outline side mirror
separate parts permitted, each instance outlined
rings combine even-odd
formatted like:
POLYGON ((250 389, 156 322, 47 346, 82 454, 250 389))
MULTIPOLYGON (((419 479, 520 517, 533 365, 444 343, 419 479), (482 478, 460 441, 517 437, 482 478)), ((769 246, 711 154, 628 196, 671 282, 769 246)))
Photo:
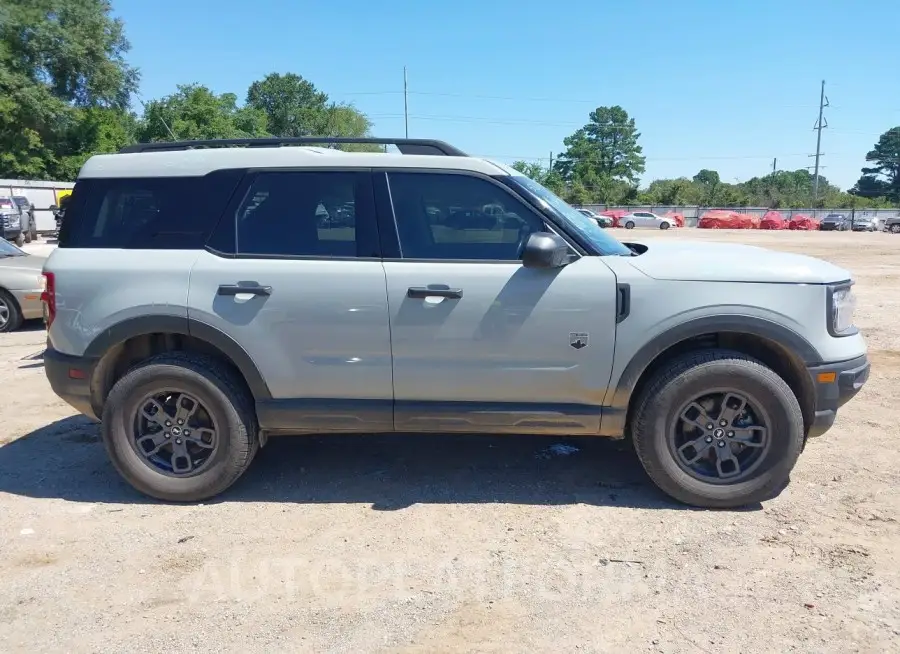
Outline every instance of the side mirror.
POLYGON ((54 204, 51 204, 49 208, 49 210, 54 212, 59 210, 57 209, 59 209, 58 205, 54 204))
POLYGON ((547 232, 531 233, 526 243, 522 255, 523 266, 527 268, 559 268, 568 264, 570 248, 564 239, 555 234, 547 232))

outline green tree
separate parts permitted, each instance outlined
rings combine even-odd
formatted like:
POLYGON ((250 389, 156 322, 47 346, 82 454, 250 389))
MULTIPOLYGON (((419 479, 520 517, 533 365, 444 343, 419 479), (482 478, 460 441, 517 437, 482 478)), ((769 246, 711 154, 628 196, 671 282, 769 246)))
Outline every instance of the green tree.
POLYGON ((589 114, 589 122, 563 141, 566 149, 555 164, 555 168, 567 183, 579 182, 588 187, 604 185, 610 180, 636 185, 639 175, 645 171, 645 159, 638 141, 640 135, 635 126, 635 122, 621 106, 610 107, 599 107, 589 114))
POLYGON ((261 111, 267 116, 267 129, 272 135, 282 137, 296 137, 317 135, 322 127, 322 115, 327 110, 328 96, 317 89, 312 83, 293 73, 282 74, 272 73, 261 80, 253 82, 247 92, 246 105, 261 111))
POLYGON ((900 126, 889 129, 883 133, 874 147, 866 156, 866 161, 874 165, 862 169, 863 176, 858 180, 852 192, 858 195, 867 197, 884 196, 894 202, 900 203, 900 126))
POLYGON ((510 166, 524 175, 539 183, 542 183, 548 172, 540 163, 534 162, 529 162, 518 160, 510 166))
POLYGON ((208 88, 199 84, 178 85, 176 93, 147 103, 143 117, 136 131, 138 140, 145 142, 172 140, 173 136, 179 140, 260 137, 266 136, 266 115, 260 110, 249 107, 238 108, 236 95, 231 93, 217 95, 208 88))
POLYGON ((71 178, 74 164, 102 146, 110 131, 100 127, 122 121, 126 125, 125 111, 138 80, 138 72, 126 63, 124 57, 129 48, 121 20, 112 18, 109 0, 1 0, 0 5, 0 177, 54 177, 71 178), (96 113, 106 109, 113 113, 96 113))
MULTIPOLYGON (((247 92, 246 106, 263 112, 267 120, 267 129, 270 134, 281 137, 325 136, 338 137, 362 137, 369 136, 372 124, 366 115, 350 104, 329 102, 328 95, 320 91, 309 81, 294 73, 281 74, 271 73, 261 80, 252 83, 247 92)), ((354 144, 341 146, 341 149, 353 151, 378 151, 378 146, 354 144)))

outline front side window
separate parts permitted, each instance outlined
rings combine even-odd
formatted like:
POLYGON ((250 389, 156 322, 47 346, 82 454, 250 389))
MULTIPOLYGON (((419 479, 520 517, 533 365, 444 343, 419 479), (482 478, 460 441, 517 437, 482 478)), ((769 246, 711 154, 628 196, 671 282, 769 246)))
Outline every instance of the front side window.
POLYGON ((445 173, 392 173, 388 177, 402 256, 408 259, 477 260, 514 261, 521 259, 522 249, 530 234, 544 230, 543 220, 535 212, 497 184, 468 175, 445 173))
POLYGON ((236 214, 237 253, 242 255, 352 257, 357 256, 357 172, 329 172, 311 171, 307 172, 269 172, 256 174, 236 214))

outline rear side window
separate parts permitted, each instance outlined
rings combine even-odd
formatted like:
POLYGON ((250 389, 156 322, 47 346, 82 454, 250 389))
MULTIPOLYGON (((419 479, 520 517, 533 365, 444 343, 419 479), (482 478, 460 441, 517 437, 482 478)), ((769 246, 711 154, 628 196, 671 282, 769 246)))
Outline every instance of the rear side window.
POLYGON ((234 214, 236 242, 232 250, 242 257, 302 257, 349 258, 373 256, 372 243, 377 242, 370 174, 351 171, 271 171, 252 174, 248 188, 234 214))
POLYGON ((203 247, 222 214, 242 176, 242 172, 225 170, 198 177, 116 178, 104 179, 87 178, 78 180, 63 219, 59 241, 59 247, 122 249, 198 249, 203 247))

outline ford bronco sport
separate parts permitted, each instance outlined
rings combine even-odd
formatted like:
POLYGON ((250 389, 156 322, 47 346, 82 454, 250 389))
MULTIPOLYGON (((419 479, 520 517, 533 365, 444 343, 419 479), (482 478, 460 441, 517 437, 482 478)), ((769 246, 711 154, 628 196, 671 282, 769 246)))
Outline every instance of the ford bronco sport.
POLYGON ((806 440, 829 429, 839 407, 857 393, 869 374, 865 341, 854 325, 851 273, 821 260, 746 246, 669 241, 621 242, 536 182, 497 162, 471 157, 442 141, 302 138, 141 144, 88 160, 80 171, 56 248, 44 267, 48 340, 44 368, 55 393, 85 414, 101 420, 103 441, 114 466, 139 492, 167 501, 197 501, 219 494, 235 482, 270 436, 311 433, 458 432, 497 434, 587 435, 630 439, 649 476, 664 491, 681 502, 707 507, 731 507, 766 500, 784 487, 806 440), (400 153, 351 153, 314 145, 347 142, 394 144, 400 153))

